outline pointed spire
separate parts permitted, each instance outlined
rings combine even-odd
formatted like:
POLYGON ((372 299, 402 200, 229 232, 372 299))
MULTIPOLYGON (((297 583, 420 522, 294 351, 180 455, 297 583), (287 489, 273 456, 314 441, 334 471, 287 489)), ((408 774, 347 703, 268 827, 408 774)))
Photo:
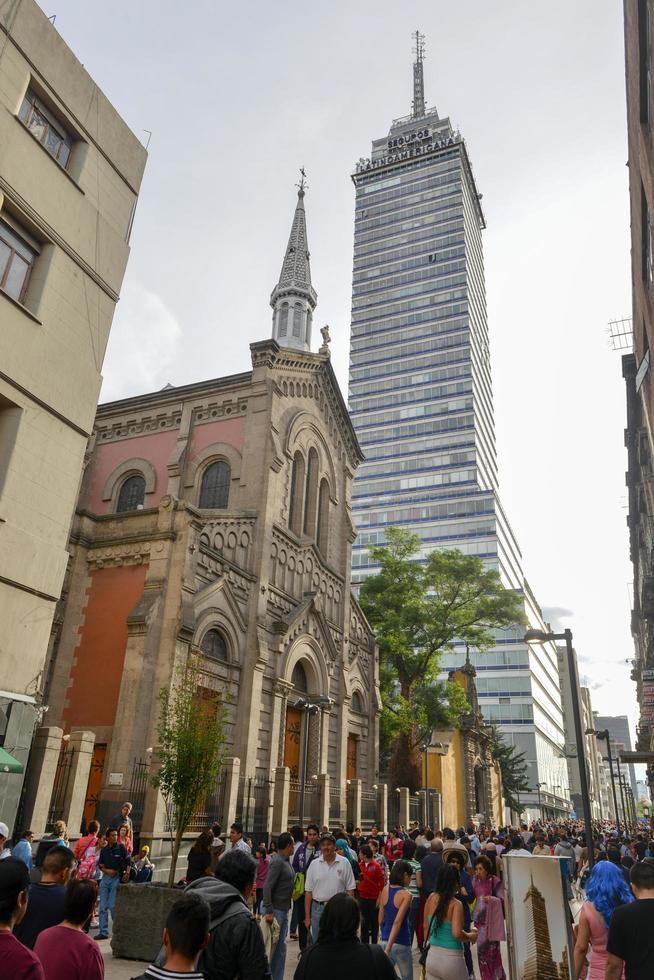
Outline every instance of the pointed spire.
POLYGON ((311 284, 310 255, 308 248, 304 202, 305 192, 308 187, 304 166, 300 170, 301 177, 298 183, 298 198, 290 234, 278 282, 271 295, 270 303, 273 308, 273 337, 282 346, 310 351, 311 327, 312 315, 317 302, 317 295, 311 284))
POLYGON ((414 95, 412 105, 412 116, 415 118, 421 118, 425 116, 426 109, 425 105, 424 84, 423 65, 425 46, 425 35, 416 30, 412 36, 415 44, 414 51, 416 58, 413 67, 414 95))

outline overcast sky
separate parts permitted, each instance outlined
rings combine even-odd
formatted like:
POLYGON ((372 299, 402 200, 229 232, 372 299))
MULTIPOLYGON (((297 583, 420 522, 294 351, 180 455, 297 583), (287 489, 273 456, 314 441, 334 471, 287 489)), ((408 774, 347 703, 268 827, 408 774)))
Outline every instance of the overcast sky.
POLYGON ((629 229, 622 6, 617 0, 551 0, 545 5, 511 0, 460 0, 454 3, 331 0, 330 4, 245 0, 238 5, 212 0, 116 0, 102 4, 71 0, 56 0, 44 10, 126 120, 143 142, 152 134, 133 236, 132 252, 105 364, 103 400, 248 369, 250 343, 270 334, 269 295, 277 279, 291 221, 298 167, 306 166, 310 185, 306 202, 313 280, 319 296, 315 324, 330 323, 334 366, 346 392, 352 264, 354 195, 349 173, 374 139, 385 135, 393 118, 409 113, 412 94, 411 31, 418 27, 426 34, 426 101, 451 118, 465 136, 486 214, 485 255, 502 499, 522 547, 527 578, 553 625, 572 627, 581 664, 599 712, 635 714, 635 691, 626 661, 634 655, 629 626, 631 569, 628 559, 624 446, 625 404, 620 357, 608 347, 607 321, 630 314, 629 229))

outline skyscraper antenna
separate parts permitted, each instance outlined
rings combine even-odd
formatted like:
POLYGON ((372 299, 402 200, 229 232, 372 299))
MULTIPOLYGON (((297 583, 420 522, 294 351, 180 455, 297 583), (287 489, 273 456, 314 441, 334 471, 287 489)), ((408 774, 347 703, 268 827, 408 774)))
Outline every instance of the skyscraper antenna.
POLYGON ((425 35, 416 30, 412 36, 414 43, 413 51, 416 59, 413 64, 414 94, 412 105, 412 114, 414 118, 419 118, 424 117, 425 113, 424 79, 423 70, 423 62, 425 55, 425 35))

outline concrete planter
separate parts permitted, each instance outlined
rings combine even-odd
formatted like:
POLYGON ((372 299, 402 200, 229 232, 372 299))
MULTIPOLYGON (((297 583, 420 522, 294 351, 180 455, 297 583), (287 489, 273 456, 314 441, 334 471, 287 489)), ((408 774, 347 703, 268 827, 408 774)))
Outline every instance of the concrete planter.
POLYGON ((129 959, 153 961, 161 948, 164 925, 170 908, 182 894, 182 890, 158 883, 119 885, 117 893, 111 947, 114 956, 129 959))

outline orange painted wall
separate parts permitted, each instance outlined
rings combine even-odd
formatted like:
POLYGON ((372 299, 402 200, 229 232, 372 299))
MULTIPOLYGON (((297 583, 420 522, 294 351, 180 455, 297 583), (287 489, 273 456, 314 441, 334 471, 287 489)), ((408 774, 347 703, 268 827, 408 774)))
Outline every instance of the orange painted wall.
POLYGON ((113 726, 116 714, 127 641, 127 617, 143 592, 147 565, 95 569, 91 574, 91 580, 79 643, 75 653, 76 661, 72 669, 63 718, 66 730, 83 726, 113 726))

